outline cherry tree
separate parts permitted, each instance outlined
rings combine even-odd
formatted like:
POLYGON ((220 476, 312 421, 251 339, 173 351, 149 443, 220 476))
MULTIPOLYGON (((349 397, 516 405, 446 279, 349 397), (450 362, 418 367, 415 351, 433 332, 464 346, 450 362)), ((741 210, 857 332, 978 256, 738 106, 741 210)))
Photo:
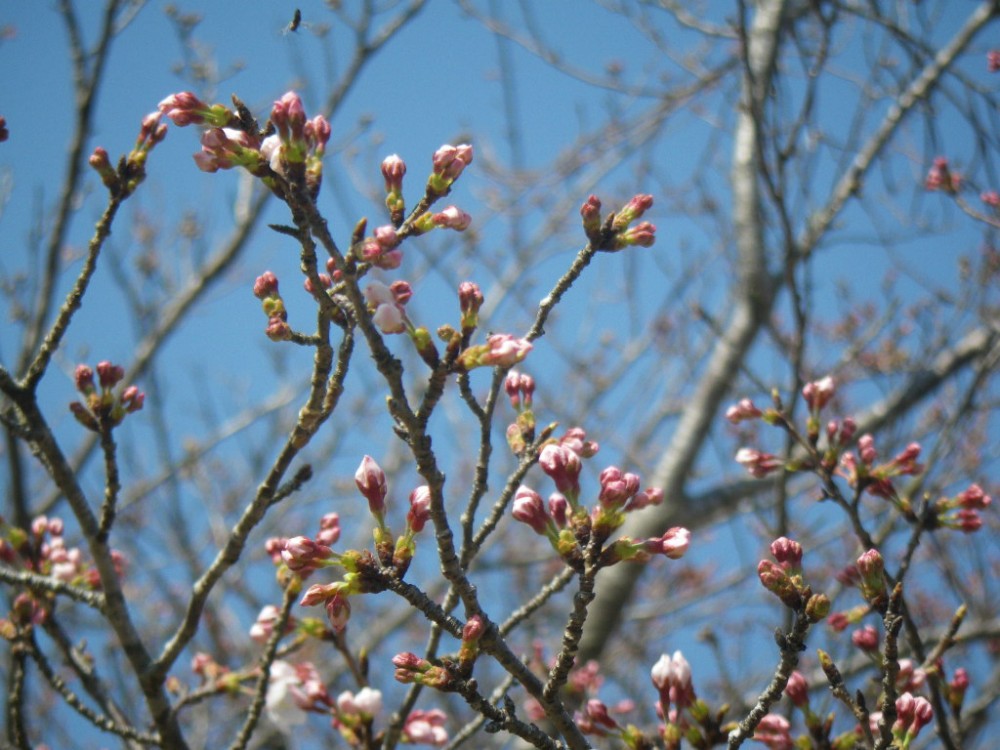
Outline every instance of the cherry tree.
MULTIPOLYGON (((257 32, 323 65, 302 66, 295 87, 256 91, 252 75, 228 98, 217 92, 231 72, 207 54, 200 16, 171 6, 162 17, 181 45, 183 86, 153 92, 118 143, 99 128, 102 84, 115 78, 113 54, 151 9, 109 0, 98 22, 67 0, 56 11, 70 41, 74 114, 60 191, 3 275, 13 321, 0 360, 6 496, 0 527, 6 742, 12 746, 288 747, 337 742, 352 748, 524 744, 536 747, 974 747, 989 735, 997 695, 992 485, 997 323, 996 51, 987 45, 1000 5, 801 3, 773 0, 728 5, 628 2, 562 8, 585 36, 629 35, 625 58, 558 33, 528 5, 411 2, 307 7, 257 32), (440 24, 447 6, 451 24, 494 49, 502 126, 473 124, 458 139, 440 112, 463 118, 415 75, 418 62, 444 54, 412 41, 440 24), (415 69, 393 62, 388 76, 445 130, 425 153, 393 153, 351 103, 371 67, 398 48, 415 69), (551 79, 580 117, 572 124, 526 110, 551 79), (194 184, 220 191, 186 212, 162 211, 156 192, 168 177, 189 200, 194 184), (563 149, 542 154, 532 139, 540 128, 558 128, 563 149)), ((3 112, 0 149, 15 150, 31 126, 3 112)))

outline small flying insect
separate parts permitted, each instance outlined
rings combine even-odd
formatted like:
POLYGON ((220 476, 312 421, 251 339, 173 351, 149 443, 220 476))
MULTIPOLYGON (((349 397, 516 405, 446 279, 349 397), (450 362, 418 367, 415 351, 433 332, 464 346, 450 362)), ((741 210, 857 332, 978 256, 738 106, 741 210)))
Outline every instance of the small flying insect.
POLYGON ((284 34, 297 32, 302 22, 302 15, 300 9, 296 8, 293 15, 292 19, 282 32, 284 34))

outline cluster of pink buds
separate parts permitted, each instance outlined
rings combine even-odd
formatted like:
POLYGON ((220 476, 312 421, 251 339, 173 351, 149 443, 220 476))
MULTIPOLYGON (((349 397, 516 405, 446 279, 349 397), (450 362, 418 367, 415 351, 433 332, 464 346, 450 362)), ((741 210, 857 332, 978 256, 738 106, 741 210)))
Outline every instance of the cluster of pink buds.
POLYGON ((344 580, 327 584, 313 584, 306 591, 300 601, 300 606, 314 606, 322 603, 326 610, 328 619, 335 633, 341 633, 345 630, 351 614, 350 596, 361 592, 357 574, 352 572, 344 575, 344 580))
POLYGON ((624 729, 610 714, 608 707, 604 702, 596 698, 591 698, 585 702, 581 711, 575 712, 574 719, 582 734, 605 737, 621 737, 624 729))
MULTIPOLYGON (((933 721, 934 713, 932 705, 927 699, 920 696, 914 697, 910 692, 904 692, 896 701, 895 705, 897 717, 892 727, 892 733, 893 737, 901 748, 908 748, 924 727, 933 721)), ((872 715, 870 719, 873 734, 877 733, 881 712, 872 715)))
POLYGON ((473 160, 473 147, 467 143, 456 146, 447 144, 440 147, 433 156, 433 170, 427 181, 426 191, 428 197, 432 199, 444 196, 449 192, 452 185, 473 160))
MULTIPOLYGON (((264 605, 250 629, 249 634, 252 641, 263 646, 271 637, 280 617, 280 610, 275 605, 264 605)), ((290 616, 284 630, 285 634, 293 632, 297 626, 295 619, 290 616)))
POLYGON ((782 536, 771 543, 770 550, 774 560, 761 560, 758 565, 758 577, 764 587, 779 598, 787 606, 797 612, 802 612, 811 622, 816 622, 826 617, 829 612, 830 604, 829 598, 822 594, 813 594, 811 589, 805 582, 801 565, 803 552, 800 544, 782 536))
POLYGON ((844 452, 841 457, 838 472, 845 477, 852 487, 863 487, 869 494, 891 500, 904 512, 910 512, 910 503, 899 497, 891 480, 894 476, 922 474, 924 467, 917 460, 921 451, 920 443, 913 442, 888 462, 876 463, 878 456, 873 436, 866 434, 857 439, 857 457, 853 451, 844 452))
POLYGON ((750 475, 756 478, 763 478, 774 472, 784 468, 784 462, 776 455, 750 448, 744 447, 738 450, 735 457, 736 462, 744 466, 750 475))
POLYGON ((160 112, 168 118, 176 125, 180 127, 193 124, 198 125, 202 124, 217 127, 227 127, 238 123, 238 116, 222 104, 209 105, 200 100, 196 95, 190 92, 180 92, 169 96, 162 100, 157 106, 160 112))
POLYGON ((632 226, 653 204, 653 196, 646 194, 637 194, 621 209, 602 220, 601 215, 601 201, 592 194, 582 205, 580 211, 583 222, 584 231, 592 247, 598 250, 613 252, 634 245, 649 247, 655 243, 656 226, 646 220, 632 226))
POLYGON ((985 510, 992 502, 991 496, 986 494, 978 484, 972 484, 966 490, 950 498, 942 498, 935 503, 934 510, 940 525, 967 533, 971 533, 979 530, 983 524, 980 511, 985 510))
POLYGON ((950 170, 948 158, 942 157, 936 157, 925 179, 924 185, 926 190, 933 191, 942 191, 951 194, 957 193, 961 185, 962 179, 961 175, 950 170))
POLYGON ((981 201, 986 205, 995 210, 1000 209, 1000 193, 994 190, 982 192, 980 196, 981 201))
POLYGON ((402 733, 404 740, 411 744, 424 744, 437 747, 447 744, 449 738, 445 726, 447 717, 445 713, 439 709, 432 709, 427 711, 419 710, 411 712, 404 723, 402 733))
POLYGON ((384 225, 375 229, 372 237, 367 238, 362 242, 360 252, 361 260, 382 269, 391 270, 400 267, 402 260, 402 252, 398 247, 400 240, 395 228, 390 225, 384 225))
MULTIPOLYGON (((9 525, 0 516, 0 565, 48 576, 70 585, 90 590, 101 590, 101 581, 98 571, 85 558, 80 548, 67 546, 64 535, 64 524, 60 518, 41 515, 34 518, 28 530, 9 525)), ((12 611, 13 620, 24 624, 39 624, 46 619, 51 602, 44 598, 36 598, 34 594, 25 592, 16 597, 12 611)), ((125 558, 118 550, 112 550, 111 555, 117 574, 123 577, 125 558)))
POLYGON ((270 271, 265 271, 262 275, 256 278, 253 288, 254 296, 261 300, 263 310, 268 319, 268 323, 265 333, 273 341, 288 340, 292 334, 291 329, 287 322, 287 311, 278 289, 279 283, 275 274, 270 271))
POLYGON ((96 432, 105 432, 119 425, 127 414, 140 410, 143 405, 145 396, 134 384, 116 392, 115 387, 124 379, 124 368, 107 361, 102 361, 96 366, 98 385, 94 381, 94 370, 83 364, 77 366, 74 373, 74 379, 77 390, 84 396, 83 402, 71 402, 69 407, 75 418, 86 428, 96 432))
POLYGON ((269 682, 265 700, 265 706, 269 717, 277 726, 284 727, 294 726, 304 723, 308 712, 328 712, 334 704, 315 666, 310 662, 301 662, 294 665, 278 659, 270 667, 269 682))
POLYGON ((662 654, 651 670, 651 680, 659 695, 656 707, 657 714, 664 723, 660 727, 660 733, 668 747, 679 747, 679 741, 687 726, 687 717, 683 714, 698 700, 693 686, 691 666, 680 651, 675 651, 673 655, 662 654))
POLYGON ((152 112, 144 117, 141 123, 139 134, 132 150, 120 162, 117 168, 113 167, 107 152, 103 147, 97 147, 88 159, 89 165, 97 172, 105 186, 114 197, 122 199, 132 194, 145 177, 146 160, 154 147, 166 137, 167 125, 160 123, 160 112, 152 112))
POLYGON ((361 731, 362 727, 370 726, 373 719, 382 712, 383 704, 382 695, 380 691, 367 686, 360 689, 356 694, 346 690, 339 694, 335 702, 332 723, 351 747, 364 747, 364 736, 361 731))
POLYGON ((469 281, 459 283, 458 292, 461 314, 461 328, 463 335, 469 333, 479 325, 479 311, 484 302, 484 297, 480 288, 476 283, 469 281))
POLYGON ((322 177, 322 159, 331 134, 330 124, 322 115, 307 120, 301 100, 295 92, 288 92, 275 102, 270 113, 270 123, 276 131, 265 138, 238 115, 221 104, 208 105, 188 91, 166 97, 157 107, 179 127, 193 124, 210 126, 201 137, 202 150, 193 157, 199 169, 208 172, 241 167, 260 178, 272 189, 280 194, 275 178, 280 177, 293 183, 303 184, 313 199, 318 194, 322 177))
POLYGON ((453 685, 457 677, 445 666, 435 665, 411 652, 402 652, 393 657, 392 662, 395 667, 395 680, 405 684, 418 684, 439 689, 446 689, 453 685))
POLYGON ((535 381, 531 376, 511 369, 505 378, 504 387, 511 404, 517 413, 516 420, 507 427, 506 438, 511 451, 518 456, 522 455, 529 444, 535 439, 536 421, 532 406, 535 381))

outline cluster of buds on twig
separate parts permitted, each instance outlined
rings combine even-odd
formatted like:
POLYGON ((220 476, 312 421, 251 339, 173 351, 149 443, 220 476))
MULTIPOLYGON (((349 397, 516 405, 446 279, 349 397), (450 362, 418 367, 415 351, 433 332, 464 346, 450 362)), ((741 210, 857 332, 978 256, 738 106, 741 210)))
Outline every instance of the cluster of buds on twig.
POLYGON ((266 335, 273 341, 279 341, 288 340, 292 334, 291 329, 287 322, 287 311, 283 300, 279 292, 279 283, 275 273, 266 270, 262 275, 256 278, 253 288, 254 296, 261 300, 262 308, 268 319, 268 324, 265 330, 266 335))
POLYGON ((388 487, 384 472, 373 458, 365 455, 356 472, 355 485, 368 503, 369 512, 375 520, 374 537, 375 556, 366 551, 349 550, 340 554, 330 548, 340 537, 339 519, 336 514, 328 514, 322 519, 319 533, 314 540, 304 536, 269 540, 267 550, 279 568, 279 578, 288 584, 297 586, 314 571, 321 568, 341 567, 345 572, 341 580, 326 584, 314 584, 307 589, 300 602, 303 607, 324 604, 331 626, 339 634, 345 629, 351 613, 350 596, 384 590, 380 568, 400 579, 404 576, 416 551, 415 539, 430 519, 431 493, 427 486, 416 487, 409 495, 409 506, 404 533, 394 539, 386 521, 388 487))
POLYGON ((592 194, 582 205, 580 211, 583 222, 584 231, 592 247, 601 251, 614 252, 634 245, 649 247, 655 243, 656 226, 646 220, 632 226, 653 204, 653 196, 646 194, 635 195, 619 212, 612 212, 602 220, 601 213, 602 202, 592 194))
POLYGON ((763 559, 758 563, 758 576, 763 586, 778 597, 787 607, 806 616, 812 622, 816 622, 826 617, 829 612, 830 604, 829 598, 822 594, 813 594, 811 587, 805 581, 801 564, 804 551, 799 543, 781 536, 769 545, 774 561, 763 559))
POLYGON ((234 97, 237 113, 221 104, 208 105, 189 92, 174 94, 160 101, 158 109, 178 126, 208 125, 201 139, 202 150, 193 157, 199 169, 208 172, 241 167, 262 180, 275 194, 282 195, 281 182, 303 186, 313 199, 318 195, 322 179, 322 161, 331 133, 329 122, 321 114, 307 120, 301 98, 291 90, 274 102, 270 114, 269 127, 262 133, 245 107, 234 97))
POLYGON ((651 680, 658 693, 656 712, 660 720, 659 733, 667 750, 679 750, 684 740, 693 747, 712 747, 725 743, 724 716, 729 707, 724 706, 717 712, 713 713, 707 704, 697 697, 693 684, 691 666, 680 651, 675 651, 671 657, 664 653, 651 669, 651 680))
MULTIPOLYGON (((10 525, 0 516, 0 565, 54 579, 62 583, 88 591, 99 591, 102 587, 99 573, 80 548, 66 545, 64 522, 59 518, 40 515, 32 520, 30 528, 26 529, 10 525)), ((47 618, 54 600, 40 591, 25 591, 14 597, 9 618, 0 618, 0 637, 13 637, 17 627, 42 624, 47 618)), ((111 550, 111 558, 118 576, 124 576, 125 558, 119 550, 111 550)))
POLYGON ((948 159, 944 157, 936 157, 925 179, 924 186, 928 191, 940 191, 951 194, 957 193, 962 183, 962 178, 960 174, 953 172, 950 168, 948 159))
POLYGON ((591 458, 598 450, 597 444, 586 439, 586 433, 580 428, 572 428, 562 439, 547 442, 540 452, 538 462, 542 469, 555 483, 556 489, 546 501, 530 487, 520 486, 515 493, 512 510, 513 517, 546 538, 559 555, 570 565, 580 566, 584 551, 592 539, 597 543, 597 562, 602 568, 624 561, 646 562, 657 553, 675 560, 683 556, 689 546, 690 532, 682 527, 671 528, 662 536, 640 541, 624 537, 605 547, 604 543, 612 533, 623 525, 627 514, 663 502, 662 490, 653 487, 640 491, 641 477, 614 466, 606 467, 599 476, 600 488, 595 504, 589 511, 581 502, 580 477, 583 459, 591 458))
POLYGON ((105 186, 115 198, 123 199, 131 195, 146 176, 146 161, 149 154, 155 146, 165 138, 168 127, 160 122, 160 112, 152 112, 144 117, 141 124, 140 131, 133 149, 119 161, 117 168, 112 166, 108 153, 103 147, 97 147, 88 159, 89 165, 97 172, 105 186))
POLYGON ((506 394, 517 414, 516 420, 507 427, 506 434, 507 442, 513 453, 518 456, 522 455, 526 448, 535 438, 536 421, 532 406, 535 387, 535 381, 531 376, 511 369, 507 374, 504 385, 506 394))
POLYGON ((145 396, 134 384, 117 391, 116 386, 124 379, 124 368, 107 361, 101 361, 96 367, 98 379, 96 386, 94 380, 94 370, 83 364, 77 366, 73 376, 77 390, 84 396, 83 402, 74 401, 69 404, 69 409, 77 420, 88 429, 101 433, 108 432, 122 422, 126 414, 132 413, 142 408, 145 396))

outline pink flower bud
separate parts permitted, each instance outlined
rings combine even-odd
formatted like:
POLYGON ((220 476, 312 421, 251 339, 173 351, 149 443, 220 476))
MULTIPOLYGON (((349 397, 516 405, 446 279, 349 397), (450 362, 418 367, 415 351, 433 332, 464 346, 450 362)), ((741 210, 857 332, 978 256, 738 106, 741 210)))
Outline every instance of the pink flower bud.
POLYGON ((751 475, 756 478, 762 478, 773 472, 783 468, 783 462, 775 455, 758 451, 750 448, 740 448, 735 456, 735 460, 746 468, 751 475))
POLYGON ((84 364, 80 364, 75 368, 74 375, 74 379, 75 385, 78 391, 85 395, 91 393, 94 389, 93 370, 88 366, 84 364))
POLYGON ((103 361, 98 363, 96 370, 101 388, 108 389, 112 388, 124 378, 124 369, 120 366, 114 365, 108 361, 103 361))
POLYGON ((579 495, 579 475, 582 468, 579 456, 573 451, 560 445, 550 443, 543 448, 539 458, 539 464, 543 470, 555 483, 558 490, 573 500, 579 495))
POLYGON ((987 52, 987 65, 988 71, 992 73, 995 72, 1000 71, 1000 50, 994 49, 987 52))
POLYGON ((807 706, 809 701, 808 686, 804 677, 799 671, 793 671, 789 678, 784 691, 794 705, 801 708, 807 706))
POLYGON ((852 643, 861 650, 867 652, 874 652, 878 650, 879 646, 879 637, 877 632, 872 625, 867 625, 862 628, 853 632, 851 636, 852 643))
POLYGON ((863 463, 867 466, 871 466, 877 458, 877 453, 874 444, 874 438, 869 434, 864 434, 858 440, 858 448, 860 457, 863 463))
POLYGON ((583 220, 583 224, 585 232, 590 239, 597 240, 601 227, 601 202, 595 195, 591 195, 584 203, 581 207, 580 212, 583 220))
POLYGON ((800 544, 785 537, 780 537, 770 544, 770 550, 775 559, 780 565, 787 570, 798 570, 801 566, 803 550, 800 544))
POLYGON ((410 529, 415 533, 420 533, 430 518, 430 508, 431 494, 428 485, 421 485, 412 490, 409 496, 410 508, 407 517, 407 523, 410 529))
POLYGON ((370 455, 365 455, 355 474, 355 481, 359 490, 368 501, 371 513, 379 519, 383 518, 385 511, 385 498, 387 494, 387 486, 384 472, 374 459, 370 455))
POLYGON ((522 485, 516 492, 511 513, 515 519, 530 526, 538 535, 546 535, 551 529, 552 522, 545 509, 541 496, 536 492, 527 487, 522 485))
POLYGON ((320 530, 316 537, 316 542, 327 547, 331 546, 339 540, 341 533, 339 514, 332 512, 324 515, 320 521, 320 530))
POLYGON ((398 193, 401 191, 403 178, 406 172, 406 164, 398 155, 394 154, 385 158, 381 165, 381 171, 384 178, 386 193, 398 193))
POLYGON ((336 633, 342 633, 346 628, 351 612, 351 606, 348 598, 339 591, 326 600, 325 608, 332 628, 336 633))
POLYGON ((985 494, 981 487, 977 484, 972 484, 963 492, 957 496, 959 503, 963 508, 972 509, 984 509, 990 505, 993 499, 990 496, 985 494))
POLYGON ((807 383, 802 390, 803 397, 813 413, 817 413, 823 409, 833 396, 836 390, 835 383, 832 377, 828 376, 818 381, 807 383))

